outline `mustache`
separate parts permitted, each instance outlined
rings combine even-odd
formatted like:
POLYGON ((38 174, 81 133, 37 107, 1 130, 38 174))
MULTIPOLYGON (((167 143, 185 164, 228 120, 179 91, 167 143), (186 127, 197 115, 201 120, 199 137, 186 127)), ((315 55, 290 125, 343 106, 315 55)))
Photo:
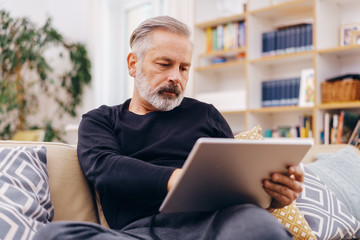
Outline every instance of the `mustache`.
POLYGON ((163 94, 161 93, 167 92, 175 94, 177 96, 179 96, 182 92, 182 91, 179 85, 168 84, 170 85, 163 87, 161 87, 158 91, 157 90, 158 94, 163 94))

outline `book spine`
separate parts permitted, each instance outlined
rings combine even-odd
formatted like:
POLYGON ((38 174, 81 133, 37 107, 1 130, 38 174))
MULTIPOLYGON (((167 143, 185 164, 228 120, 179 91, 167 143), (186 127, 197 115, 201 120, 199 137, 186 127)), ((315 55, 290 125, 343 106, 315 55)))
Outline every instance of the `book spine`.
POLYGON ((224 48, 224 26, 222 25, 218 25, 217 28, 217 49, 219 50, 223 50, 224 48))
POLYGON ((218 46, 217 35, 217 28, 213 28, 212 33, 212 44, 213 42, 212 46, 212 50, 214 51, 218 50, 218 46))
POLYGON ((313 29, 312 24, 308 24, 307 26, 306 24, 306 41, 305 46, 306 44, 305 50, 312 50, 313 48, 313 29))
POLYGON ((213 28, 209 27, 207 28, 206 29, 206 52, 209 53, 212 51, 212 29, 213 28))
POLYGON ((262 87, 262 107, 267 107, 267 94, 268 88, 267 90, 268 85, 267 82, 263 82, 261 83, 262 87))
POLYGON ((338 115, 336 114, 334 114, 332 120, 332 126, 330 134, 331 134, 331 144, 336 144, 337 138, 336 134, 337 136, 338 122, 338 115))
POLYGON ((330 115, 327 111, 324 115, 324 127, 323 125, 324 131, 324 144, 327 145, 330 143, 330 115))
POLYGON ((336 142, 337 144, 341 144, 342 142, 342 134, 343 130, 344 116, 344 111, 341 111, 339 116, 338 125, 337 131, 336 142))

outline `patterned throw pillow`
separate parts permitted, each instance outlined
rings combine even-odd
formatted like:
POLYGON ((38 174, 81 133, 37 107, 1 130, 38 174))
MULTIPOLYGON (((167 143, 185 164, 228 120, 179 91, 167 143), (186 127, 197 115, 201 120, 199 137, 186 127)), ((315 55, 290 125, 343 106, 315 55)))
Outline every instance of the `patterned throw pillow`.
MULTIPOLYGON (((286 207, 280 209, 276 209, 271 213, 277 220, 281 222, 283 226, 287 228, 292 234, 295 240, 309 240, 316 239, 316 237, 313 233, 308 223, 301 212, 294 203, 286 207)), ((235 139, 246 139, 259 140, 264 139, 261 133, 261 128, 259 124, 249 131, 243 132, 235 136, 235 139)))
POLYGON ((38 227, 42 226, 52 220, 54 212, 53 206, 51 201, 46 168, 46 148, 40 147, 27 147, 5 148, 0 148, 0 239, 32 239, 38 227))
POLYGON ((292 233, 294 239, 297 240, 316 240, 316 236, 313 234, 311 229, 309 225, 303 215, 299 210, 295 204, 296 203, 293 203, 283 208, 277 209, 275 209, 272 213, 272 215, 284 226, 292 233))
POLYGON ((340 239, 338 240, 360 238, 360 222, 355 218, 341 201, 337 198, 335 194, 331 192, 323 182, 305 165, 305 175, 304 190, 296 201, 296 204, 303 214, 317 238, 320 239, 331 239, 333 240, 340 239))

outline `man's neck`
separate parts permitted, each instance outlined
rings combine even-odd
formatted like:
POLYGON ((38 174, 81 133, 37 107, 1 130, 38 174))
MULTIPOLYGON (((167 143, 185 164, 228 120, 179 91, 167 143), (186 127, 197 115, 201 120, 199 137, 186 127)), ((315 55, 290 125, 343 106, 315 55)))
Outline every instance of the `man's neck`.
POLYGON ((153 109, 155 108, 151 105, 147 103, 147 104, 142 103, 133 98, 132 98, 129 105, 129 111, 135 114, 140 115, 144 115, 150 112, 159 111, 155 109, 153 109))

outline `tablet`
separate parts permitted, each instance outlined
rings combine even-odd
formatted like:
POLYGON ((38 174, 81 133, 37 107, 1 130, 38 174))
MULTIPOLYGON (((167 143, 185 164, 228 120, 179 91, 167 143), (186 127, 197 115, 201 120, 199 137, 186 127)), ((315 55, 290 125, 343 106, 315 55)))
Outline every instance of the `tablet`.
POLYGON ((184 164, 182 173, 178 180, 170 190, 161 205, 159 211, 166 213, 208 211, 214 211, 228 206, 245 203, 252 203, 265 208, 269 207, 271 200, 270 196, 263 190, 262 181, 269 178, 272 173, 277 172, 287 172, 287 166, 298 165, 312 145, 312 141, 295 140, 289 139, 243 140, 216 138, 200 138, 195 144, 184 164))

